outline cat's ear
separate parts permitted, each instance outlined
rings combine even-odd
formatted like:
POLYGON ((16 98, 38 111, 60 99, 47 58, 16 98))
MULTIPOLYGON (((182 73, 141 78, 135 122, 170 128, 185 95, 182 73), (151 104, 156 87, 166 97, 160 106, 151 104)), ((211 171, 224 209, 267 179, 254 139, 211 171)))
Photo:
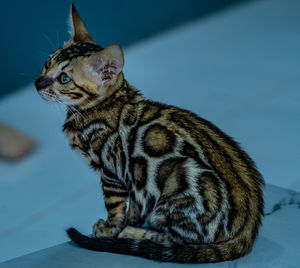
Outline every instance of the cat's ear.
POLYGON ((104 87, 114 85, 117 80, 118 76, 122 70, 124 65, 124 55, 121 46, 117 45, 118 44, 113 44, 101 51, 93 54, 88 58, 90 68, 88 69, 91 71, 91 75, 93 79, 99 86, 104 87))
POLYGON ((74 42, 90 42, 94 43, 94 41, 92 37, 85 26, 78 13, 73 3, 72 2, 71 9, 71 13, 70 18, 71 20, 70 27, 71 25, 72 39, 70 39, 74 42))

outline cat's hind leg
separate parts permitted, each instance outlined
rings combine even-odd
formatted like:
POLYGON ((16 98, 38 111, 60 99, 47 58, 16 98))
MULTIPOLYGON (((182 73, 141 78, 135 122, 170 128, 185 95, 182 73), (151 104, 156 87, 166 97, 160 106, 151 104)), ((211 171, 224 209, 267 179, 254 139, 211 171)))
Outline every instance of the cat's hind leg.
POLYGON ((129 202, 129 206, 126 217, 127 217, 126 221, 126 225, 135 226, 137 227, 142 225, 145 221, 141 216, 140 214, 140 210, 135 202, 130 198, 129 202))
POLYGON ((150 240, 156 243, 161 244, 167 244, 171 243, 167 235, 163 233, 157 231, 146 229, 131 226, 127 226, 119 233, 118 237, 119 239, 123 238, 127 239, 142 240, 150 240))
POLYGON ((199 244, 203 242, 203 238, 201 232, 201 227, 198 221, 197 216, 199 213, 199 208, 197 208, 194 197, 186 192, 174 196, 171 198, 161 199, 148 219, 147 223, 148 222, 151 228, 159 231, 164 233, 169 239, 169 240, 176 244, 188 244, 192 245, 199 244))

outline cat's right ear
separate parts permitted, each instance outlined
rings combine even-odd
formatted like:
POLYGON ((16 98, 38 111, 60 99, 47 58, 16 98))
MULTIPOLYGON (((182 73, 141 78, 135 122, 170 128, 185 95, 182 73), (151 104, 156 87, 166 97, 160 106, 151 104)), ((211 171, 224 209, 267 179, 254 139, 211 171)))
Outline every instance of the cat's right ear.
POLYGON ((71 16, 70 14, 71 24, 70 22, 72 36, 71 41, 76 42, 87 42, 94 43, 94 41, 92 37, 85 26, 76 9, 73 3, 72 2, 71 9, 71 16))
POLYGON ((124 65, 124 56, 122 48, 118 44, 114 44, 97 53, 92 54, 90 57, 86 58, 86 61, 88 61, 90 79, 96 82, 99 86, 103 87, 107 87, 113 85, 117 80, 118 76, 122 70, 124 65))

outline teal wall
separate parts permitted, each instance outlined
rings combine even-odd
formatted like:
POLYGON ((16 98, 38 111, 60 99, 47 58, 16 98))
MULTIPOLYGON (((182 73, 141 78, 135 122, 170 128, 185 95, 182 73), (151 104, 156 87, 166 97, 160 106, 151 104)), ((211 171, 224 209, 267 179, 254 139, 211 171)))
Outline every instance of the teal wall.
MULTIPOLYGON (((67 30, 67 22, 69 14, 70 2, 55 0, 49 1, 27 0, 25 1, 6 1, 1 3, 1 14, 0 18, 1 32, 1 55, 0 68, 1 78, 0 97, 11 92, 36 78, 48 54, 63 44, 69 37, 67 30)), ((211 12, 240 1, 236 0, 142 0, 115 0, 111 1, 81 0, 74 0, 75 5, 96 42, 104 46, 114 42, 126 46, 138 40, 184 22, 207 14, 211 12)))

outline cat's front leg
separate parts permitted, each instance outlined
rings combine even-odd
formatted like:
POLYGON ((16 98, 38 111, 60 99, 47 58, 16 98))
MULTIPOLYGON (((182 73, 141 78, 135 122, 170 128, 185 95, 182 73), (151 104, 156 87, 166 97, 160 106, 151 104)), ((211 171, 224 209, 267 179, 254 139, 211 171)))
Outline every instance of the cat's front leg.
POLYGON ((102 177, 102 185, 105 203, 106 208, 108 213, 108 217, 106 221, 102 219, 100 219, 94 224, 93 228, 93 232, 95 236, 100 237, 115 237, 122 231, 125 226, 126 222, 126 203, 128 196, 127 190, 123 184, 119 181, 104 177, 102 177))
POLYGON ((141 218, 140 211, 140 210, 135 202, 131 199, 129 201, 129 208, 127 214, 126 225, 137 226, 141 226, 145 221, 145 220, 141 218))

